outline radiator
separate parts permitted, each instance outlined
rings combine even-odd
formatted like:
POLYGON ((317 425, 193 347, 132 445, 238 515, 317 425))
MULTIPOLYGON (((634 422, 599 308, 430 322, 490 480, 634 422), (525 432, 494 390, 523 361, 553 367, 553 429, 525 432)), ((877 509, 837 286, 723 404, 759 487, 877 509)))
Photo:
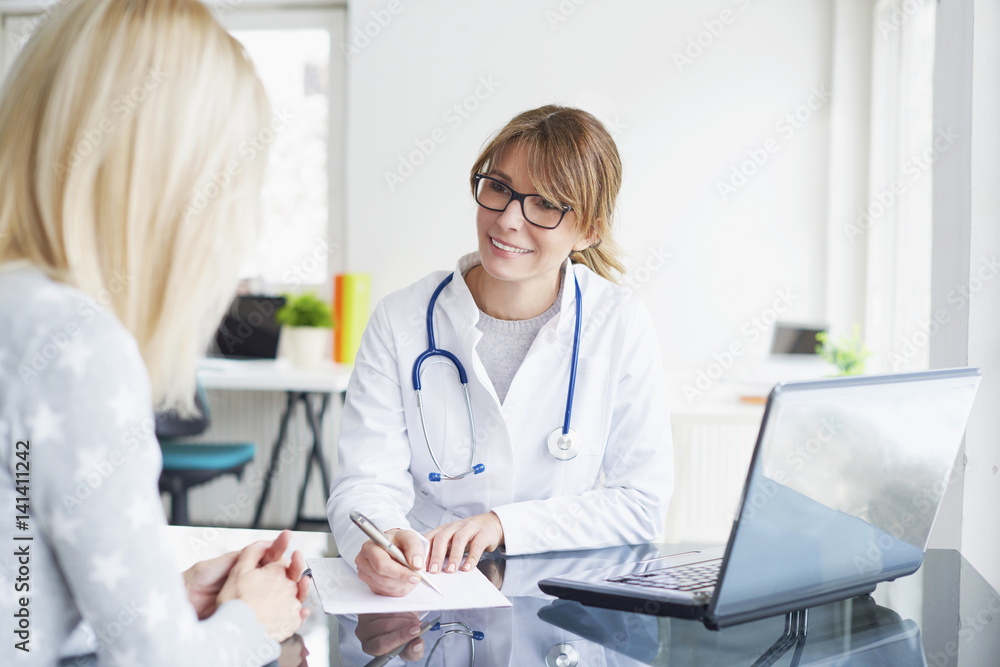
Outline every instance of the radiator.
POLYGON ((695 542, 724 543, 730 534, 734 514, 745 479, 760 423, 762 409, 738 406, 731 411, 704 413, 676 413, 671 415, 675 457, 675 488, 665 528, 665 542, 695 542))

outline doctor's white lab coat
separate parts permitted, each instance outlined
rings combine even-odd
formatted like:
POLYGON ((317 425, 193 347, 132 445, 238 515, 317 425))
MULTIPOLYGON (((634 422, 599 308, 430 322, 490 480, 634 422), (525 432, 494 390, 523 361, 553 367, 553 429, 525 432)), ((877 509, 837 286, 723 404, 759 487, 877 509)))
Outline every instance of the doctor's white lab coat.
MULTIPOLYGON (((493 510, 502 521, 507 555, 644 543, 660 537, 673 485, 673 450, 661 358, 648 311, 631 290, 611 284, 582 265, 567 263, 559 313, 543 326, 512 381, 504 403, 500 403, 475 348, 482 334, 475 326, 480 313, 462 275, 481 260, 476 252, 460 259, 452 282, 441 292, 434 310, 435 345, 454 353, 466 368, 475 423, 475 463, 484 463, 486 472, 456 481, 429 482, 428 474, 437 471, 424 439, 412 381, 413 362, 427 347, 426 313, 430 296, 448 272, 437 272, 385 298, 377 306, 363 336, 348 389, 339 442, 339 466, 328 504, 328 515, 339 551, 352 565, 366 537, 348 518, 351 511, 359 511, 384 530, 409 527, 421 533, 447 522, 493 510), (556 460, 547 450, 546 437, 564 422, 575 321, 575 292, 570 271, 575 272, 582 294, 582 332, 571 425, 582 445, 579 455, 569 461, 556 460)), ((465 399, 456 373, 450 365, 426 362, 421 378, 424 415, 434 452, 447 473, 469 470, 472 438, 465 399)))

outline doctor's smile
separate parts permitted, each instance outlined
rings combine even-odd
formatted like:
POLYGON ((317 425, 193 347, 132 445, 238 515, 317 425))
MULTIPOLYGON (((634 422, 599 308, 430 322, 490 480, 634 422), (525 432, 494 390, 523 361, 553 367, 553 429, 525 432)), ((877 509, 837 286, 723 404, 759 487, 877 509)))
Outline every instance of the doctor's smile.
POLYGON ((517 255, 532 252, 531 250, 517 247, 512 245, 502 243, 495 238, 491 236, 490 239, 494 247, 507 253, 517 255))

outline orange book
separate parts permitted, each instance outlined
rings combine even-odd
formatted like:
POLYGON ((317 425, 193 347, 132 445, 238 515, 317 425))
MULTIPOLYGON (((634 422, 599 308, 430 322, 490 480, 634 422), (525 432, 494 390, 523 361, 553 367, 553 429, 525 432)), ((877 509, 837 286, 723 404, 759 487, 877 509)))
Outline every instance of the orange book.
POLYGON ((334 343, 334 361, 347 364, 353 364, 361 342, 361 338, 368 321, 370 304, 371 278, 369 274, 357 273, 336 275, 334 286, 334 314, 335 318, 334 343))

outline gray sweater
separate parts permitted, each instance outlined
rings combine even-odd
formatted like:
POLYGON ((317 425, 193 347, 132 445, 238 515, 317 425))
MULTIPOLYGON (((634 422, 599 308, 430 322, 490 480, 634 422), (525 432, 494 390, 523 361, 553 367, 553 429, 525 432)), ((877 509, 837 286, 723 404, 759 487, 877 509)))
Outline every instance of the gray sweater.
POLYGON ((239 600, 227 602, 205 621, 198 621, 166 541, 165 521, 157 484, 162 461, 155 435, 149 379, 135 340, 112 313, 92 298, 22 265, 0 265, 0 534, 0 619, 0 665, 53 665, 64 651, 65 642, 83 618, 89 625, 101 665, 260 665, 278 657, 278 645, 268 638, 249 607, 239 600))
POLYGON ((476 351, 480 357, 497 394, 499 401, 503 404, 513 379, 524 360, 532 344, 543 326, 559 312, 561 299, 561 286, 559 295, 551 306, 539 316, 525 320, 502 320, 494 318, 481 311, 475 327, 484 334, 476 346, 476 351))

